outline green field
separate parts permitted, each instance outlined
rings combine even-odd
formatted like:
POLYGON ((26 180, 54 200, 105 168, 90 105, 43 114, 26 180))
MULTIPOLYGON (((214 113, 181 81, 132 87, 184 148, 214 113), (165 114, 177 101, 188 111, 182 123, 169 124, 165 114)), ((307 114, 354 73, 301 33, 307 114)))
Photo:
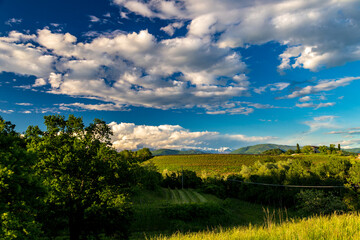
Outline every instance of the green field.
POLYGON ((178 231, 185 233, 190 231, 195 232, 216 228, 220 225, 224 227, 247 226, 250 224, 262 226, 264 223, 264 208, 260 205, 242 201, 235 199, 229 199, 223 200, 209 194, 205 194, 193 189, 172 189, 160 188, 155 191, 141 190, 132 197, 134 213, 131 229, 132 234, 131 239, 146 239, 146 237, 157 236, 161 234, 169 236, 178 231), (202 206, 205 205, 216 206, 221 209, 221 214, 211 216, 205 219, 200 219, 182 220, 171 218, 164 212, 165 209, 174 206, 202 206))
POLYGON ((331 155, 314 154, 306 155, 282 155, 278 156, 258 155, 223 154, 200 154, 198 155, 179 155, 157 156, 146 162, 144 164, 152 162, 158 168, 159 172, 164 173, 174 171, 179 171, 183 169, 194 171, 196 172, 198 176, 203 177, 218 175, 224 175, 224 176, 235 173, 239 173, 243 165, 250 166, 259 161, 267 161, 271 160, 280 161, 285 161, 291 159, 300 159, 307 160, 318 163, 328 161, 332 158, 352 158, 350 157, 331 155))
POLYGON ((221 229, 219 230, 185 234, 177 233, 169 237, 163 237, 163 236, 152 238, 158 240, 233 240, 237 239, 266 240, 290 240, 294 239, 303 240, 317 240, 321 239, 332 240, 339 240, 337 239, 347 240, 360 239, 360 216, 357 214, 345 214, 343 215, 338 215, 313 217, 296 221, 291 221, 285 222, 280 225, 272 224, 267 227, 250 226, 248 227, 239 227, 228 229, 221 229))

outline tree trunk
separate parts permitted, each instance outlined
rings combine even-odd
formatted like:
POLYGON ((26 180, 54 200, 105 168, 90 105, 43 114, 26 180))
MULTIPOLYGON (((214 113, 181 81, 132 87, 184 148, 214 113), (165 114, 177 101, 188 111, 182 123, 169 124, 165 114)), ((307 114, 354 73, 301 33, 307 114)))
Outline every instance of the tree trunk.
POLYGON ((83 215, 81 209, 78 208, 75 203, 70 203, 69 214, 69 228, 70 240, 80 240, 80 238, 82 230, 83 215))

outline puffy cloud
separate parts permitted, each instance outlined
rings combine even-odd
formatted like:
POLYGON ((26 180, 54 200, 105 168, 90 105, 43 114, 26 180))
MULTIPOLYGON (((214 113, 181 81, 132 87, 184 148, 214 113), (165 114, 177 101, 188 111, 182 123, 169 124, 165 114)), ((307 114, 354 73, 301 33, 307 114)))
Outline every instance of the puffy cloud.
POLYGON ((333 106, 337 103, 334 102, 322 103, 315 104, 310 102, 308 103, 300 103, 302 104, 298 103, 297 102, 296 107, 303 108, 311 108, 318 109, 324 107, 328 107, 333 106))
POLYGON ((309 133, 310 132, 314 132, 322 128, 336 128, 339 126, 337 125, 336 124, 334 120, 338 117, 337 116, 331 115, 323 115, 325 116, 314 117, 313 120, 304 122, 304 124, 310 127, 309 133))
POLYGON ((162 0, 139 1, 131 0, 114 0, 114 3, 127 10, 145 17, 173 20, 190 20, 188 35, 202 37, 218 35, 216 44, 221 47, 228 47, 232 48, 243 47, 247 44, 261 44, 272 41, 276 41, 289 47, 284 53, 280 55, 282 62, 278 69, 283 70, 289 68, 303 67, 314 71, 323 66, 336 66, 351 61, 360 60, 360 18, 358 12, 360 5, 359 0, 334 0, 330 1, 316 0, 265 0, 253 1, 247 0, 243 1, 233 0, 172 0, 168 1, 162 0))
MULTIPOLYGON (((211 104, 218 105, 234 97, 248 95, 248 87, 249 83, 246 76, 242 72, 246 71, 246 66, 242 61, 240 55, 228 49, 220 49, 208 39, 189 37, 176 38, 159 41, 146 30, 135 33, 125 33, 117 31, 109 34, 96 36, 89 42, 78 42, 76 37, 68 33, 54 33, 46 29, 38 30, 37 35, 22 35, 13 33, 11 36, 0 39, 0 44, 4 44, 4 49, 19 48, 17 54, 23 56, 28 52, 30 56, 21 62, 19 58, 7 59, 7 64, 14 65, 10 67, 5 64, 6 69, 19 74, 26 74, 38 77, 32 87, 44 86, 49 93, 91 98, 119 105, 139 106, 164 109, 198 107, 204 104, 211 104), (35 47, 29 43, 29 41, 37 42, 41 46, 35 47)), ((4 54, 3 58, 8 58, 8 54, 4 54)))
POLYGON ((15 24, 19 24, 23 21, 21 20, 23 19, 12 18, 8 19, 5 23, 7 25, 11 26, 15 24))
POLYGON ((90 21, 91 22, 100 22, 101 20, 97 17, 93 15, 89 15, 90 21))
POLYGON ((72 108, 77 108, 89 110, 104 111, 126 111, 126 109, 122 106, 118 106, 114 104, 86 104, 80 103, 76 102, 78 103, 65 104, 63 103, 58 105, 60 106, 59 109, 62 110, 72 110, 72 108))
POLYGON ((0 113, 9 114, 14 112, 14 110, 10 110, 0 109, 0 113))
MULTIPOLYGON (((219 142, 232 144, 232 146, 252 142, 259 142, 266 141, 270 139, 275 139, 272 137, 247 136, 239 134, 221 134, 217 132, 210 132, 206 131, 198 132, 193 132, 178 125, 161 125, 157 126, 139 125, 132 123, 119 123, 113 122, 109 124, 114 134, 112 141, 115 148, 119 150, 126 149, 137 149, 145 147, 156 149, 164 148, 179 149, 190 149, 213 150, 217 149, 219 147, 215 147, 219 142)), ((220 150, 228 149, 230 146, 223 146, 220 150)))
POLYGON ((23 75, 31 75, 39 77, 47 77, 52 70, 52 64, 55 59, 53 56, 46 54, 43 50, 36 47, 31 44, 20 43, 23 41, 27 41, 32 39, 35 37, 32 35, 25 35, 20 33, 14 32, 10 32, 9 36, 0 38, 0 72, 12 72, 23 75))
POLYGON ((314 94, 322 92, 328 91, 341 87, 349 85, 352 81, 359 80, 360 78, 360 77, 344 77, 346 78, 327 80, 323 80, 318 82, 318 84, 314 85, 315 86, 310 85, 303 88, 299 90, 292 92, 291 94, 284 97, 282 98, 289 98, 289 99, 298 97, 302 97, 310 94, 314 94))
POLYGON ((301 98, 298 100, 301 102, 306 102, 311 101, 311 97, 309 96, 305 96, 301 98))
POLYGON ((211 105, 205 104, 200 107, 207 109, 206 110, 206 114, 215 115, 222 114, 239 115, 237 114, 246 115, 253 113, 255 108, 256 109, 265 109, 282 108, 286 108, 288 107, 283 107, 275 106, 268 104, 263 104, 250 102, 242 101, 231 101, 218 105, 211 105))
POLYGON ((172 35, 174 34, 176 29, 179 29, 183 27, 184 25, 184 23, 182 22, 177 22, 169 24, 166 26, 159 29, 165 32, 170 36, 174 36, 172 35))
POLYGON ((31 106, 34 104, 30 103, 15 103, 16 105, 23 106, 31 106))
POLYGON ((268 89, 271 91, 280 91, 286 88, 290 85, 290 83, 280 82, 278 83, 268 84, 264 86, 257 88, 254 89, 254 93, 255 92, 259 94, 263 93, 264 92, 268 89))
POLYGON ((36 82, 31 86, 36 87, 38 87, 43 86, 47 84, 47 81, 43 78, 38 78, 34 81, 36 82))
POLYGON ((354 135, 359 135, 360 133, 360 131, 358 130, 348 130, 344 131, 333 131, 326 133, 329 134, 339 134, 354 135))

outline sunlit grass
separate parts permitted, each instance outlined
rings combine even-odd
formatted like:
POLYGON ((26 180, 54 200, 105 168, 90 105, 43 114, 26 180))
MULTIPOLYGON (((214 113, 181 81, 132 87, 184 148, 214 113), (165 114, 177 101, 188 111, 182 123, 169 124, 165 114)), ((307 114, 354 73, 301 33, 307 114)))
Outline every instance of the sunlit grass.
POLYGON ((211 240, 218 239, 224 240, 245 239, 259 240, 263 239, 270 240, 277 240, 281 239, 286 240, 291 240, 295 239, 302 240, 317 240, 321 239, 338 240, 338 239, 347 240, 360 239, 360 218, 359 214, 351 214, 337 215, 335 214, 331 216, 322 216, 314 217, 298 220, 293 220, 285 222, 281 224, 270 224, 266 227, 253 226, 245 227, 239 227, 228 229, 221 228, 213 231, 209 231, 185 234, 177 233, 169 237, 165 237, 161 236, 152 238, 150 239, 163 240, 185 240, 189 239, 196 240, 211 240))

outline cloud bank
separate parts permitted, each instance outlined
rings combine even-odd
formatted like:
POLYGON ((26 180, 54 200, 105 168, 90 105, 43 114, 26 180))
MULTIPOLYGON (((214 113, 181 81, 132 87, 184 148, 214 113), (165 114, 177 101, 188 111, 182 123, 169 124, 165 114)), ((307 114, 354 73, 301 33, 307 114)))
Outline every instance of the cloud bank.
POLYGON ((197 132, 193 132, 178 125, 161 125, 157 126, 139 125, 132 123, 121 123, 112 122, 109 125, 113 132, 113 140, 112 138, 113 145, 117 150, 130 149, 137 149, 146 147, 153 149, 169 148, 172 149, 197 149, 205 151, 220 152, 226 149, 239 147, 249 143, 257 143, 271 140, 276 138, 269 136, 249 136, 238 134, 221 134, 217 132, 211 132, 205 131, 197 132), (219 147, 219 143, 224 144, 224 147, 219 147))
POLYGON ((340 65, 350 61, 360 60, 360 18, 358 12, 360 5, 359 0, 333 0, 329 1, 317 0, 260 0, 256 1, 248 0, 243 1, 233 0, 172 0, 168 1, 162 0, 151 0, 147 1, 135 0, 113 0, 122 10, 149 18, 157 18, 176 21, 183 20, 191 21, 188 27, 188 35, 203 38, 220 34, 215 43, 222 48, 230 48, 243 47, 247 44, 263 44, 274 40, 288 47, 280 56, 281 62, 278 70, 300 67, 315 71, 324 66, 330 67, 340 65))

